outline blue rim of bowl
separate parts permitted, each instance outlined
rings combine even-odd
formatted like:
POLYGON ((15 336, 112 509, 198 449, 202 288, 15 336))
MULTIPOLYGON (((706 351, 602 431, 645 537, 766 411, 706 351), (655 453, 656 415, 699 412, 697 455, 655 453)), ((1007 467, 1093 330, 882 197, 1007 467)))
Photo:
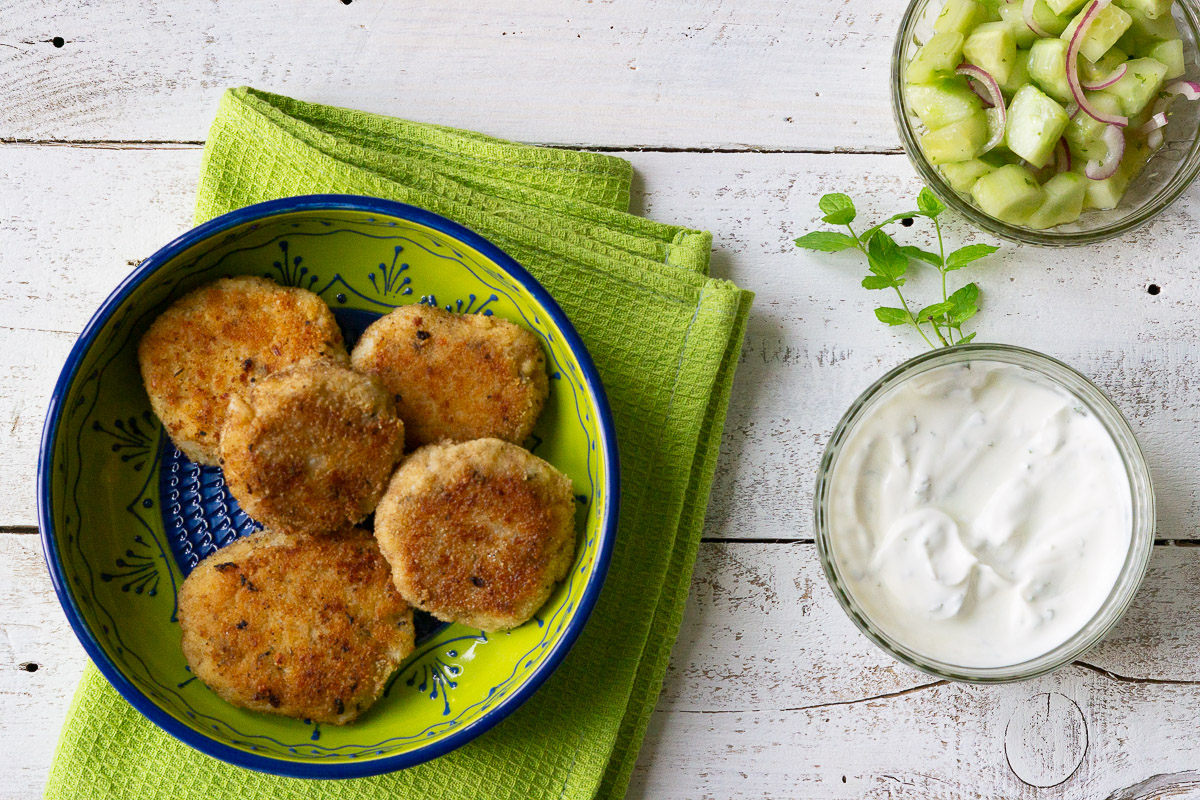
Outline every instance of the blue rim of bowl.
POLYGON ((488 731, 527 701, 561 663, 581 633, 597 601, 607 575, 616 535, 620 496, 619 467, 615 428, 607 397, 591 355, 560 306, 532 275, 508 254, 477 233, 438 214, 400 202, 358 195, 316 194, 267 201, 224 214, 187 231, 145 260, 122 281, 87 323, 71 351, 55 385, 43 428, 37 473, 38 520, 44 555, 54 588, 70 624, 92 662, 116 690, 140 713, 171 735, 200 752, 237 766, 286 777, 329 779, 368 777, 411 767, 442 756, 488 731), (540 666, 504 701, 472 723, 418 750, 370 761, 312 764, 251 754, 198 733, 157 706, 120 671, 88 628, 70 591, 61 564, 51 516, 51 480, 54 442, 57 436, 62 405, 87 351, 110 316, 145 279, 185 250, 229 228, 281 214, 316 210, 341 210, 380 214, 421 224, 469 245, 517 280, 555 322, 580 367, 584 380, 594 399, 605 458, 606 506, 601 528, 602 539, 589 583, 568 626, 540 666))

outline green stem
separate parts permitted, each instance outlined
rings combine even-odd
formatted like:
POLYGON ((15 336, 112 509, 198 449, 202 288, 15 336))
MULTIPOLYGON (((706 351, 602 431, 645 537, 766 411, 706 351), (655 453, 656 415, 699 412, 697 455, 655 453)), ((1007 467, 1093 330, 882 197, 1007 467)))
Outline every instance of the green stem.
MULTIPOLYGON (((933 219, 938 240, 939 248, 939 256, 941 264, 939 268, 941 275, 943 302, 948 301, 947 282, 947 272, 945 268, 945 257, 943 239, 938 219, 934 215, 933 219)), ((953 344, 953 331, 948 328, 949 344, 953 344)))
POLYGON ((869 258, 868 254, 861 241, 848 222, 846 226, 855 242, 857 249, 865 256, 869 258))
POLYGON ((914 326, 925 341, 932 349, 936 349, 936 345, 931 341, 921 327, 919 322, 912 313, 906 301, 898 287, 893 287, 910 321, 914 326))
MULTIPOLYGON (((931 317, 930 321, 933 327, 935 333, 944 347, 950 346, 950 344, 942 333, 936 322, 931 317)), ((947 326, 947 333, 951 334, 951 329, 947 326)))

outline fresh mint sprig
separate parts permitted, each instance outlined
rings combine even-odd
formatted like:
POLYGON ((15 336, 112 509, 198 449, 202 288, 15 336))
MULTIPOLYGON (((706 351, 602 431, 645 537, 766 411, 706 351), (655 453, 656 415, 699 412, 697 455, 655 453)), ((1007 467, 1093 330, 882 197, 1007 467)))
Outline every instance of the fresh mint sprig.
POLYGON ((997 251, 999 247, 983 244, 967 245, 946 255, 939 218, 947 207, 927 188, 923 188, 917 199, 917 210, 896 214, 859 234, 852 227, 858 213, 852 199, 843 193, 827 194, 820 198, 819 205, 825 224, 847 228, 848 234, 837 231, 814 231, 794 240, 797 247, 822 252, 838 252, 855 248, 866 257, 870 274, 863 278, 861 286, 869 290, 894 290, 901 307, 882 306, 875 309, 875 315, 883 323, 891 326, 912 325, 930 347, 945 346, 968 343, 976 336, 975 332, 964 334, 961 326, 978 313, 980 291, 975 283, 969 283, 949 294, 947 276, 997 251), (941 278, 942 300, 913 311, 902 290, 910 264, 915 260, 937 268, 941 278), (912 220, 919 217, 932 220, 936 232, 939 251, 934 253, 912 246, 900 246, 883 228, 898 221, 912 220))

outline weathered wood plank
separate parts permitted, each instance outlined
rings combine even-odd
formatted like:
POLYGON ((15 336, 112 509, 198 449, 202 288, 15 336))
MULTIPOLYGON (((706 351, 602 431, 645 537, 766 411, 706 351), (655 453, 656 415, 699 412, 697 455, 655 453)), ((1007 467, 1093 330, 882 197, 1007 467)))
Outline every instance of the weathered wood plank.
MULTIPOLYGON (((851 255, 817 256, 796 250, 791 240, 816 224, 816 198, 825 191, 844 190, 859 198, 864 219, 875 220, 909 203, 919 186, 903 156, 631 153, 638 174, 636 211, 713 230, 717 238, 713 271, 758 293, 736 382, 709 517, 707 535, 726 538, 811 538, 811 485, 824 443, 841 413, 869 382, 922 347, 914 336, 882 328, 870 312, 876 297, 857 286, 864 269, 851 255)), ((977 321, 981 339, 1030 346, 1066 360, 1099 383, 1128 415, 1148 456, 1159 497, 1159 537, 1197 539, 1200 493, 1193 477, 1200 469, 1200 405, 1192 344, 1200 330, 1191 299, 1200 295, 1200 276, 1189 248, 1199 186, 1157 223, 1124 239, 1080 251, 1010 247, 977 268, 986 308, 977 321), (1155 297, 1145 291, 1151 281, 1162 288, 1155 297)), ((187 228, 200 149, 121 149, 0 145, 0 191, 9 201, 0 208, 0 347, 4 359, 22 358, 29 377, 0 387, 0 402, 32 411, 7 422, 12 448, 0 473, 0 525, 34 524, 31 484, 40 416, 69 340, 136 261, 187 228), (47 193, 46 181, 70 177, 84 187, 67 193, 47 193)), ((983 239, 952 219, 947 236, 958 245, 983 239)), ((898 235, 930 246, 930 234, 916 227, 898 235)), ((919 280, 912 286, 927 297, 933 286, 919 280)))
MULTIPOLYGON (((976 688, 936 685, 932 678, 899 666, 868 643, 842 614, 825 584, 812 545, 736 544, 703 545, 687 614, 631 796, 676 798, 785 796, 810 797, 951 797, 1040 796, 1016 780, 1036 783, 1073 773, 1059 797, 1098 797, 1162 773, 1185 769, 1200 742, 1192 721, 1200 709, 1199 659, 1193 618, 1200 599, 1200 547, 1157 547, 1149 576, 1128 617, 1085 661, 1055 676, 1013 686, 976 688), (1086 753, 1077 746, 1086 730, 1086 753)), ((0 534, 0 703, 0 746, 11 757, 0 761, 0 799, 35 797, 47 771, 67 703, 85 659, 52 594, 36 535, 0 534), (28 662, 40 665, 35 673, 18 668, 28 662)))
POLYGON ((1110 636, 1075 665, 1047 677, 1014 685, 975 687, 947 684, 896 665, 858 634, 829 593, 812 546, 737 544, 703 546, 685 622, 630 792, 630 798, 999 798, 1198 797, 1200 786, 1195 770, 1200 734, 1190 721, 1200 710, 1200 658, 1195 653, 1200 547, 1157 547, 1145 582, 1131 609, 1110 636))
POLYGON ((502 4, 445 4, 372 0, 293 3, 283 18, 276 2, 181 0, 170 5, 96 0, 0 1, 0 72, 7 77, 0 113, 0 139, 203 140, 221 89, 244 84, 318 101, 474 129, 509 138, 574 145, 799 149, 898 147, 887 101, 891 45, 905 2, 849 3, 839 0, 734 2, 665 0, 522 0, 502 4))
POLYGON ((861 798, 911 798, 925 800, 1044 798, 1200 797, 1195 755, 1199 742, 1193 721, 1200 710, 1200 695, 1195 686, 1114 683, 1074 666, 1036 682, 987 688, 949 684, 857 703, 801 709, 718 713, 678 713, 664 707, 656 712, 628 797, 710 799, 782 797, 857 800, 861 798), (1028 758, 1029 753, 1046 754, 1046 766, 1028 758))
POLYGON ((0 797, 4 800, 30 800, 41 795, 66 709, 87 659, 69 626, 52 589, 37 536, 26 534, 0 534, 0 710, 0 750, 6 754, 0 761, 0 797))

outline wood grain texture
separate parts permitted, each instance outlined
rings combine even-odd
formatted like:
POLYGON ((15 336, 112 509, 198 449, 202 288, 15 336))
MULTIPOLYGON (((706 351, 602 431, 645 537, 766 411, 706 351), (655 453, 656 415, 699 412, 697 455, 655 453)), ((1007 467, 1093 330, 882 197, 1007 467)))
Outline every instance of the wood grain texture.
POLYGON ((814 150, 895 148, 898 142, 887 106, 891 43, 906 2, 735 0, 521 0, 492 4, 418 2, 303 0, 281 7, 266 0, 180 0, 164 3, 113 3, 108 0, 4 1, 0 2, 0 74, 6 75, 0 139, 203 140, 222 88, 245 84, 317 101, 475 129, 517 140, 588 146, 814 150))
MULTIPOLYGON (((881 327, 870 311, 875 297, 858 286, 865 267, 851 255, 820 256, 797 250, 791 241, 817 224, 816 199, 827 190, 843 189, 858 198, 864 220, 876 220, 902 207, 920 188, 903 156, 859 155, 636 153, 635 211, 658 219, 712 229, 716 237, 713 272, 758 292, 733 394, 705 535, 721 538, 811 539, 811 486, 828 435, 851 400, 885 370, 921 351, 915 336, 881 327)), ((1158 495, 1160 539, 1197 539, 1200 491, 1194 477, 1200 469, 1200 394, 1190 345, 1200 332, 1193 298, 1200 296, 1200 277, 1190 250, 1199 186, 1154 224, 1128 237, 1080 252, 1011 246, 980 265, 974 276, 984 290, 979 339, 1029 346, 1063 359, 1096 381, 1128 416, 1147 455, 1158 495), (1162 287, 1158 296, 1146 293, 1150 282, 1162 287)), ((0 358, 21 364, 20 380, 0 386, 0 404, 24 409, 19 417, 5 417, 11 449, 0 474, 0 526, 35 524, 31 485, 42 410, 72 337, 135 263, 188 227, 200 149, 0 146, 0 233, 0 358), (64 193, 46 192, 47 176, 68 176, 85 188, 64 193)), ((946 237, 957 245, 984 239, 953 219, 946 237)), ((906 241, 932 246, 931 233, 917 226, 897 234, 906 241)), ((911 287, 918 297, 935 289, 919 277, 911 287)))
MULTIPOLYGON (((1191 679, 1200 665, 1193 611, 1200 601, 1200 547, 1156 547, 1150 574, 1131 611, 1110 637, 1076 665, 1054 676, 1006 687, 952 686, 892 663, 853 628, 826 587, 812 545, 710 544, 703 545, 684 626, 631 790, 630 798, 869 797, 1047 797, 1094 798, 1129 790, 1128 797, 1195 796, 1196 775, 1165 777, 1192 768, 1199 744, 1200 684, 1191 679), (1046 777, 1058 777, 1052 794, 1038 794, 1029 783, 1050 783, 1046 777)), ((10 757, 0 761, 0 799, 35 798, 48 770, 62 718, 85 658, 53 597, 36 535, 0 533, 0 745, 10 757), (19 668, 31 662, 39 665, 34 673, 19 668)))
POLYGON ((1200 711, 1194 610, 1200 597, 1196 584, 1200 547, 1156 547, 1148 577, 1130 612, 1107 639, 1072 666, 1051 676, 1013 685, 980 687, 949 684, 898 666, 861 637, 841 611, 825 583, 812 545, 707 544, 702 549, 685 623, 629 796, 633 798, 1072 798, 1200 796, 1194 772, 1200 732, 1189 720, 1200 711))

